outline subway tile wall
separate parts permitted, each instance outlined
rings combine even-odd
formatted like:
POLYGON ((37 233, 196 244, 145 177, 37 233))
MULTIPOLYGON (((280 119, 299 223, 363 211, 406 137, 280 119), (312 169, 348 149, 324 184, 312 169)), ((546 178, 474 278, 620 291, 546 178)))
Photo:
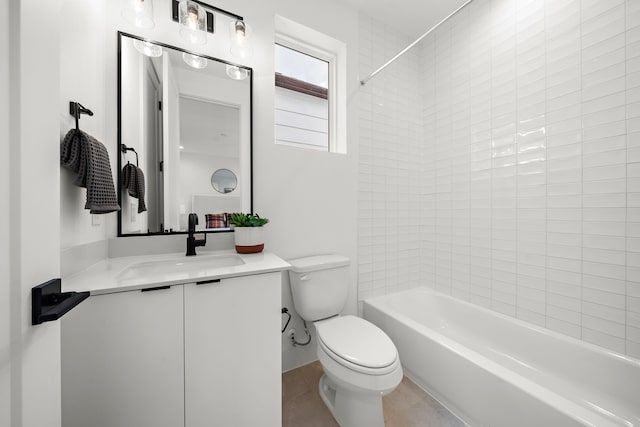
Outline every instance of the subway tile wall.
MULTIPOLYGON (((415 50, 401 58, 383 73, 362 87, 359 93, 359 176, 358 225, 359 241, 358 260, 359 282, 359 300, 399 290, 415 287, 422 279, 423 259, 421 250, 423 239, 418 225, 423 221, 420 204, 423 182, 422 176, 423 160, 422 97, 420 86, 420 50, 415 50)), ((361 14, 359 21, 359 69, 361 78, 367 75, 411 42, 409 38, 387 28, 384 23, 376 22, 361 14)))
MULTIPOLYGON (((360 100, 359 299, 422 284, 488 308, 617 351, 640 358, 640 0, 476 0, 422 42, 419 48, 363 87, 360 100)), ((411 41, 362 15, 360 27, 360 69, 363 76, 411 41)))

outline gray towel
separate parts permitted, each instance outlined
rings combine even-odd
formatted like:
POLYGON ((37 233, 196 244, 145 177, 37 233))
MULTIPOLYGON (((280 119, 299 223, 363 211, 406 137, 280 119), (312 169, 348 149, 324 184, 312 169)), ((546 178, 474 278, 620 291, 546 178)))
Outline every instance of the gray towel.
POLYGON ((123 174, 123 188, 128 190, 128 194, 132 197, 139 199, 138 208, 138 214, 147 210, 144 200, 145 192, 145 185, 144 174, 140 168, 128 162, 124 167, 122 172, 123 174))
POLYGON ((91 214, 103 214, 120 210, 111 171, 108 153, 104 145, 91 136, 77 129, 72 129, 66 135, 61 145, 60 160, 62 166, 77 174, 73 184, 87 189, 85 209, 90 209, 91 214))

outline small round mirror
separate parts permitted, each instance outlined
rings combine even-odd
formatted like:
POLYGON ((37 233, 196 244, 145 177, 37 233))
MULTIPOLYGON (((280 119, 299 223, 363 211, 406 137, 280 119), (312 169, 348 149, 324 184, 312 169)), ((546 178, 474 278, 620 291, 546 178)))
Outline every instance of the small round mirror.
POLYGON ((211 184, 213 188, 217 191, 221 193, 228 193, 233 192, 237 185, 237 178, 235 174, 230 170, 226 169, 218 169, 212 174, 211 179, 211 184))

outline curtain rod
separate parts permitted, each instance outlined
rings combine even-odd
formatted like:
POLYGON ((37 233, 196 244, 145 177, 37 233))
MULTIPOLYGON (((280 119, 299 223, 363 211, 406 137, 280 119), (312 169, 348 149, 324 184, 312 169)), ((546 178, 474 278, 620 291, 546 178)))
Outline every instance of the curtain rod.
POLYGON ((446 21, 457 13, 463 8, 467 5, 474 0, 467 0, 467 1, 446 17, 439 22, 434 26, 423 34, 411 44, 397 54, 387 62, 359 82, 363 86, 371 79, 400 57, 417 44, 428 35, 446 21))

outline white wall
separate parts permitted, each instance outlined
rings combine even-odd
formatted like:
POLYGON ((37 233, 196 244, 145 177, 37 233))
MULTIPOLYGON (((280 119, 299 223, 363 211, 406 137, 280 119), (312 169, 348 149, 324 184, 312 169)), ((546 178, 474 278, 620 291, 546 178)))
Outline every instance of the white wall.
MULTIPOLYGON (((59 104, 60 138, 64 136, 68 130, 75 126, 74 118, 69 114, 69 101, 79 102, 94 112, 94 117, 83 115, 80 121, 80 128, 93 136, 108 148, 115 185, 117 181, 116 175, 117 155, 115 150, 117 134, 117 112, 115 108, 117 98, 116 35, 107 31, 106 8, 107 3, 96 1, 88 2, 81 0, 60 0, 59 12, 66 18, 64 24, 54 29, 55 35, 60 37, 60 78, 59 85, 60 93, 59 104)), ((60 209, 61 247, 66 248, 86 243, 103 240, 115 235, 116 213, 92 216, 84 207, 86 199, 86 189, 72 185, 73 174, 67 170, 62 170, 60 174, 60 209)), ((35 31, 42 36, 42 31, 35 31)))
MULTIPOLYGON (((11 376, 11 313, 10 306, 11 285, 0 286, 0 425, 9 427, 12 415, 11 376)), ((0 95, 0 141, 10 141, 10 99, 9 95, 10 83, 10 29, 9 0, 1 0, 0 5, 0 95)), ((0 240, 0 282, 10 284, 10 270, 10 213, 8 209, 0 209, 0 234, 6 237, 0 240)), ((4 142, 0 147, 0 198, 7 201, 10 196, 10 144, 4 142)))
MULTIPOLYGON (((357 189, 357 127, 355 119, 357 112, 356 93, 358 89, 357 70, 358 37, 356 12, 332 2, 284 1, 276 2, 275 10, 265 11, 264 26, 268 36, 264 37, 265 46, 259 47, 264 65, 256 74, 256 89, 254 93, 254 112, 271 111, 255 115, 254 163, 255 183, 254 193, 255 209, 260 215, 270 218, 271 222, 267 227, 266 247, 286 259, 320 253, 341 253, 351 258, 349 300, 344 312, 356 313, 357 274, 356 229, 357 189), (342 41, 348 46, 347 83, 348 102, 347 154, 341 154, 313 151, 274 144, 274 119, 273 12, 342 41)), ((307 362, 316 358, 314 340, 311 347, 293 349, 285 339, 283 345, 283 366, 285 370, 307 362)), ((287 276, 283 288, 283 305, 293 309, 287 276)), ((295 317, 291 325, 301 332, 302 326, 299 318, 295 317)))
POLYGON ((217 170, 222 168, 231 170, 238 178, 240 167, 238 158, 223 157, 198 153, 191 153, 182 151, 180 155, 180 168, 189 173, 181 173, 178 191, 180 198, 180 204, 185 206, 186 214, 181 216, 183 230, 187 228, 187 213, 192 212, 197 213, 199 218, 198 228, 205 228, 206 223, 204 215, 210 213, 241 212, 241 189, 237 188, 232 192, 224 194, 217 192, 211 184, 211 176, 217 170), (192 206, 192 198, 195 194, 204 198, 210 198, 209 203, 206 204, 207 211, 199 210, 197 206, 192 206))
MULTIPOLYGON (((637 1, 618 0, 609 2, 477 0, 423 42, 420 65, 423 89, 424 179, 411 195, 422 199, 425 265, 422 282, 455 296, 492 309, 636 357, 640 357, 640 265, 638 204, 640 68, 640 7, 637 1)), ((374 154, 374 159, 384 165, 394 165, 395 159, 383 151, 374 154)), ((378 210, 380 224, 391 219, 378 210)), ((396 277, 386 277, 380 292, 396 277)), ((382 89, 385 94, 397 89, 395 85, 382 89)), ((392 135, 398 128, 389 125, 386 129, 392 135)))
MULTIPOLYGON (((359 99, 358 215, 358 296, 360 301, 375 296, 413 287, 420 283, 429 257, 423 249, 424 231, 427 220, 421 214, 424 202, 422 171, 425 163, 422 123, 421 79, 419 73, 419 52, 414 48, 369 82, 362 88, 359 99)), ((362 14, 359 18, 360 36, 360 78, 364 78, 414 40, 362 14)))
MULTIPOLYGON (((237 177, 239 174, 239 159, 231 157, 222 157, 214 155, 208 155, 200 153, 180 152, 180 164, 181 168, 190 172, 181 174, 181 178, 179 192, 181 196, 181 204, 189 200, 193 194, 204 195, 208 194, 213 195, 222 195, 218 192, 211 186, 211 177, 214 172, 219 169, 227 169, 232 171, 237 177)), ((228 195, 239 196, 239 191, 235 190, 228 195)), ((237 200, 238 204, 236 209, 240 209, 240 200, 237 200)))
POLYGON ((3 140, 0 165, 3 177, 0 191, 4 200, 5 211, 0 215, 3 229, 3 238, 0 247, 2 285, 0 315, 0 424, 15 427, 60 426, 60 331, 58 321, 36 326, 31 326, 31 288, 49 279, 59 276, 60 235, 59 230, 59 149, 58 142, 59 126, 57 114, 59 94, 59 43, 58 30, 60 7, 59 1, 43 2, 23 0, 2 3, 2 31, 8 43, 2 51, 2 62, 0 84, 3 93, 0 110, 3 140), (36 226, 44 220, 49 226, 36 226))

